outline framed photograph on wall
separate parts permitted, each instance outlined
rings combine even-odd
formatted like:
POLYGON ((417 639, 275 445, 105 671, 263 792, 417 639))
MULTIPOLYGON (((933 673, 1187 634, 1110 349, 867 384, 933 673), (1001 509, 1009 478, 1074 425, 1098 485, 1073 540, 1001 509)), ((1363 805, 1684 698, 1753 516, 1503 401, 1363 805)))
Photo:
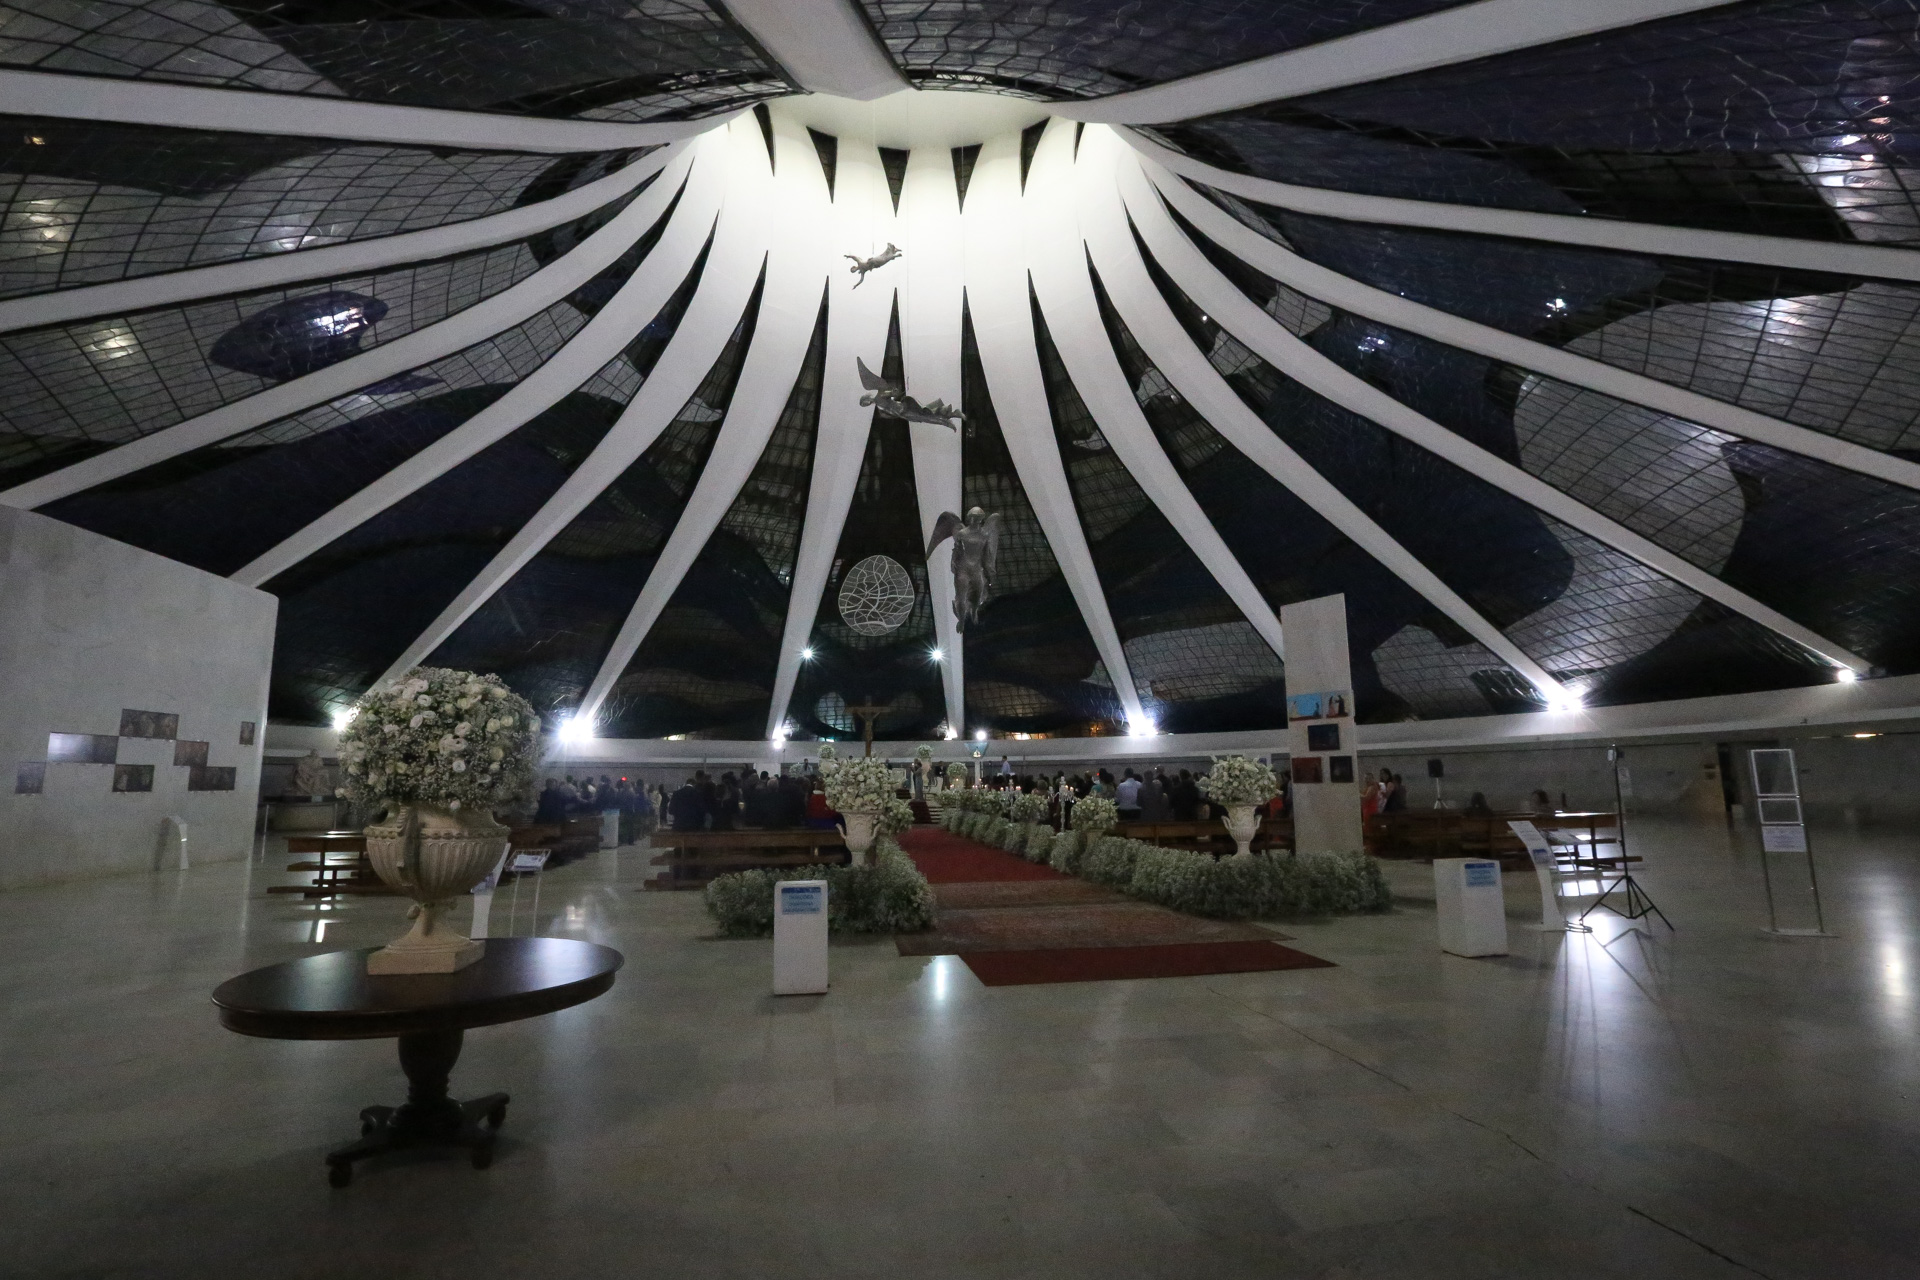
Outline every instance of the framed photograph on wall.
POLYGON ((241 722, 239 734, 239 746, 250 746, 255 743, 257 726, 257 722, 241 722))
POLYGON ((1317 756, 1301 756, 1292 758, 1291 767, 1292 780, 1294 784, 1317 784, 1323 781, 1322 758, 1317 756))
POLYGON ((1353 783, 1355 779, 1354 758, 1347 755, 1335 755, 1328 758, 1328 780, 1332 783, 1353 783))
POLYGON ((1308 749, 1314 752, 1332 752, 1340 750, 1340 726, 1336 723, 1312 724, 1307 727, 1308 749))

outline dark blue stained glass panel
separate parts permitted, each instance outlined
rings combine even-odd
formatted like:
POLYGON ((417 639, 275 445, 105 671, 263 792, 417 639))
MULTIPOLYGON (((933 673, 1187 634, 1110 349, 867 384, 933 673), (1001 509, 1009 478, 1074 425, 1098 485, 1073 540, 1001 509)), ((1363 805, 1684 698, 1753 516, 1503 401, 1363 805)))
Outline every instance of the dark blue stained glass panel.
MULTIPOLYGON (((731 398, 759 310, 758 288, 714 365, 672 423, 649 448, 459 628, 432 656, 433 664, 496 672, 548 714, 575 708, 644 585, 705 464, 731 398)), ((619 732, 619 708, 611 708, 605 733, 619 732)))
POLYGON ((1124 713, 1109 681, 1102 682, 1099 655, 1013 463, 992 403, 969 317, 962 332, 963 482, 964 504, 1002 515, 1003 524, 993 598, 965 634, 965 694, 969 730, 985 727, 998 732, 1105 733, 1126 731, 1124 713))
POLYGON ((823 305, 805 359, 765 449, 728 510, 611 691, 599 722, 603 736, 655 738, 679 733, 748 740, 763 736, 790 594, 794 556, 805 511, 825 360, 826 316, 823 305))
POLYGON ((470 220, 550 197, 623 166, 649 149, 562 157, 503 152, 417 148, 14 116, 0 118, 0 297, 18 296, 435 227, 470 220))
POLYGON ((231 0, 220 6, 196 0, 93 0, 59 9, 7 5, 8 40, 0 59, 11 66, 250 88, 426 106, 565 116, 653 96, 662 115, 728 105, 714 90, 775 80, 780 73, 735 24, 702 0, 648 0, 643 4, 601 4, 585 0, 231 0))
MULTIPOLYGON (((828 737, 850 737, 861 727, 850 706, 881 706, 888 709, 875 719, 875 738, 920 740, 939 736, 947 723, 941 664, 931 658, 938 642, 923 541, 909 427, 903 420, 874 412, 859 477, 835 551, 833 564, 808 641, 815 657, 800 667, 788 715, 797 732, 828 737), (878 635, 863 634, 847 624, 839 609, 839 594, 849 571, 869 556, 887 556, 907 572, 916 599, 900 626, 878 635)), ((882 365, 882 375, 904 385, 898 313, 896 309, 882 365)))

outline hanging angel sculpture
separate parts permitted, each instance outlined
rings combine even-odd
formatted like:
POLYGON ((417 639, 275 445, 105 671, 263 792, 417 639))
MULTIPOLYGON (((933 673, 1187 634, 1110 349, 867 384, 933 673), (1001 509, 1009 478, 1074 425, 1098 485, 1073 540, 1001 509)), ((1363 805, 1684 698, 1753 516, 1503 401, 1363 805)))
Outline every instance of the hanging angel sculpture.
POLYGON ((862 407, 876 407, 882 412, 906 421, 934 424, 956 429, 966 416, 960 411, 938 399, 925 405, 905 394, 902 387, 873 372, 857 356, 856 361, 861 382, 866 391, 859 402, 862 407))
POLYGON ((857 289, 864 281, 869 272, 878 269, 903 256, 903 252, 890 242, 882 253, 863 259, 851 254, 845 254, 852 264, 848 270, 857 275, 856 283, 853 287, 857 289))
POLYGON ((954 583, 954 609, 958 631, 964 632, 968 620, 977 621, 980 610, 987 601, 994 576, 1002 517, 998 512, 990 516, 979 506, 969 510, 964 520, 954 512, 945 512, 937 520, 928 547, 929 560, 941 543, 951 536, 954 544, 951 557, 951 566, 954 583))

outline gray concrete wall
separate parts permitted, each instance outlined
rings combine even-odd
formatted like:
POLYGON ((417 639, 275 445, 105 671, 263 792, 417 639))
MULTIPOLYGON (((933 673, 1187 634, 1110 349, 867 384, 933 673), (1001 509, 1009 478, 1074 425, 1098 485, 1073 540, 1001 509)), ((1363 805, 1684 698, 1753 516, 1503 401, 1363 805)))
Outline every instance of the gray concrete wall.
MULTIPOLYGON (((191 858, 197 862, 246 858, 252 845, 277 601, 273 596, 30 512, 0 507, 0 783, 0 889, 153 868, 161 857, 162 822, 173 814, 188 823, 191 858), (176 763, 176 739, 118 736, 123 709, 177 715, 177 741, 206 743, 207 766, 235 769, 232 790, 190 790, 194 770, 176 763), (50 733, 114 736, 111 763, 49 762, 50 733), (152 767, 151 791, 115 792, 116 765, 152 767), (22 766, 44 765, 40 793, 22 792, 22 766), (252 745, 240 743, 243 721, 257 725, 252 745)), ((202 773, 202 784, 223 779, 202 773)))

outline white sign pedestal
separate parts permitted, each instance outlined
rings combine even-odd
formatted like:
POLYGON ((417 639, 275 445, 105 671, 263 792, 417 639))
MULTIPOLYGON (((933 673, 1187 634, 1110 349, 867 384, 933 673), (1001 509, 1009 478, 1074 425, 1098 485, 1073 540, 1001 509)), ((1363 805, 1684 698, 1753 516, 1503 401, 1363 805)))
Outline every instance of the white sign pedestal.
POLYGON ((784 881, 775 885, 773 994, 778 995, 826 993, 829 985, 828 948, 828 886, 825 880, 784 881))
POLYGON ((1436 859, 1433 864, 1436 893, 1439 941, 1442 951, 1470 958, 1508 954, 1506 919, 1499 862, 1483 859, 1436 859))
POLYGON ((1509 827, 1527 848, 1536 874, 1541 900, 1541 919, 1538 924, 1525 927, 1538 931, 1592 933, 1592 926, 1567 920, 1560 905, 1555 878, 1555 861, 1547 840, 1532 822, 1508 821, 1509 827))

